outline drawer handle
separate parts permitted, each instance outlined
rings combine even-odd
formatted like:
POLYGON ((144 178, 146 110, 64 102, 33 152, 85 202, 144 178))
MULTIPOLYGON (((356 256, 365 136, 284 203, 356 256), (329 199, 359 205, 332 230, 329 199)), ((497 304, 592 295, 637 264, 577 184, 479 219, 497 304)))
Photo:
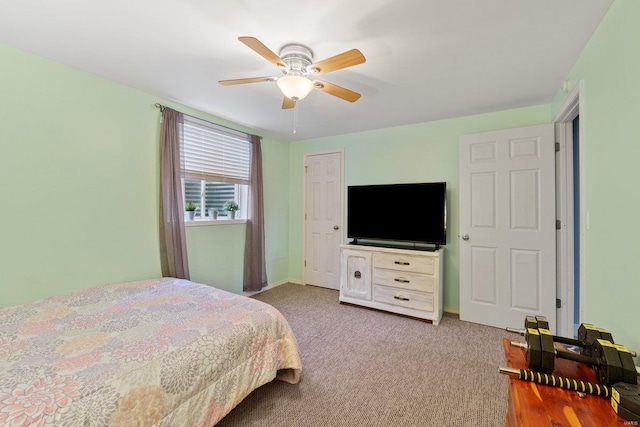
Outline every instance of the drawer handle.
POLYGON ((394 300, 395 299, 403 301, 408 301, 411 299, 401 296, 394 296, 394 300))
POLYGON ((410 264, 409 262, 399 261, 397 261, 393 262, 398 265, 409 266, 410 264))
POLYGON ((410 281, 406 279, 402 278, 395 278, 394 281, 401 283, 410 283, 410 281))

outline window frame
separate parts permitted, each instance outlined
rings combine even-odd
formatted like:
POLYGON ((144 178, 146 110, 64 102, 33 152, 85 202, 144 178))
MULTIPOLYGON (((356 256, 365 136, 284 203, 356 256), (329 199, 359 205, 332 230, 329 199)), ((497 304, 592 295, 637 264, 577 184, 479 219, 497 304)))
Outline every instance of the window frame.
POLYGON ((200 194, 198 206, 194 220, 184 221, 185 226, 221 224, 231 224, 246 223, 251 155, 251 135, 191 116, 184 115, 185 127, 190 126, 195 137, 188 142, 185 134, 181 150, 182 164, 184 169, 182 183, 183 203, 187 202, 186 180, 195 181, 200 181, 200 194), (233 185, 234 192, 233 200, 239 205, 239 209, 236 213, 236 219, 229 219, 226 215, 214 220, 208 217, 206 212, 207 200, 207 183, 224 184, 233 185), (214 151, 223 158, 209 156, 209 163, 197 158, 198 150, 202 153, 214 151), (198 170, 197 163, 203 164, 202 169, 198 170), (191 168, 187 167, 185 158, 189 159, 188 163, 191 168), (231 160, 231 167, 224 167, 231 160), (204 134, 214 135, 208 138, 204 134), (246 146, 241 145, 246 140, 246 146))

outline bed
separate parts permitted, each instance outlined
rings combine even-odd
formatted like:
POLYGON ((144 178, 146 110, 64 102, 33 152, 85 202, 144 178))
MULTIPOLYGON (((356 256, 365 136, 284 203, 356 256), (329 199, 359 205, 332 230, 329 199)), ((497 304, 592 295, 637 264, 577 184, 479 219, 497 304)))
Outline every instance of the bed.
POLYGON ((253 390, 276 378, 294 384, 300 380, 301 359, 295 338, 286 320, 278 310, 263 302, 185 280, 165 278, 90 288, 71 294, 0 309, 0 426, 125 426, 213 426, 253 390))

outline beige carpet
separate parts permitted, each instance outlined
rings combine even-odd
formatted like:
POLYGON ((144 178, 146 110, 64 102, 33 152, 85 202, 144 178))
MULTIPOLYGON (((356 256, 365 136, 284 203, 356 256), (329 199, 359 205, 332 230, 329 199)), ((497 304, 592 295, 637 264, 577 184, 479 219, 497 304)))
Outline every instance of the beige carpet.
POLYGON ((288 320, 296 336, 302 354, 303 370, 301 383, 295 385, 274 381, 253 392, 217 425, 224 426, 478 426, 504 426, 507 400, 507 378, 498 373, 498 367, 504 365, 502 337, 518 338, 502 330, 461 321, 455 316, 446 314, 439 326, 392 314, 338 303, 338 291, 310 286, 286 284, 254 296, 278 308, 288 320))

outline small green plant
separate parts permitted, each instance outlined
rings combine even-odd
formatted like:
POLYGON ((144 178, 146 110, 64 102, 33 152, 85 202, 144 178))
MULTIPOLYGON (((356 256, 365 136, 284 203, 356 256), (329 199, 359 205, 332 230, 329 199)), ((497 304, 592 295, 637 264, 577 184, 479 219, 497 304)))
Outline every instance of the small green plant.
POLYGON ((239 208, 238 204, 234 201, 232 200, 230 200, 225 202, 222 208, 225 211, 237 211, 239 208))
POLYGON ((185 205, 185 211, 195 211, 196 209, 196 205, 194 202, 190 201, 187 201, 185 205))

